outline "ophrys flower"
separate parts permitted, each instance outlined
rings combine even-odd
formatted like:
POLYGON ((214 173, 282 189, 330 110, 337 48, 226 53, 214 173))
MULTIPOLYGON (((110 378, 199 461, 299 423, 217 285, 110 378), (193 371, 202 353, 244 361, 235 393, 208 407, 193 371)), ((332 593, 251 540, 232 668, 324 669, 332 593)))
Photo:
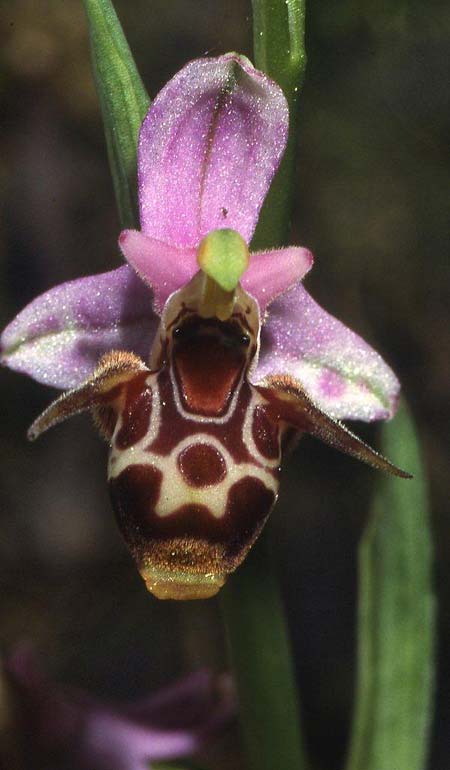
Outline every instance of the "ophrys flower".
POLYGON ((2 334, 3 362, 48 384, 74 388, 51 405, 29 430, 32 439, 52 425, 81 410, 91 410, 103 435, 110 442, 109 483, 118 523, 150 591, 163 598, 199 598, 213 595, 245 556, 264 524, 277 497, 282 452, 293 438, 307 432, 373 466, 406 476, 336 421, 341 418, 370 420, 388 418, 395 412, 399 386, 394 374, 368 344, 315 304, 300 282, 313 263, 309 250, 296 247, 250 254, 248 248, 264 198, 283 154, 288 130, 288 108, 281 89, 242 57, 232 54, 191 62, 169 82, 154 101, 141 127, 138 160, 141 231, 123 231, 118 242, 131 267, 65 284, 50 291, 30 304, 2 334))

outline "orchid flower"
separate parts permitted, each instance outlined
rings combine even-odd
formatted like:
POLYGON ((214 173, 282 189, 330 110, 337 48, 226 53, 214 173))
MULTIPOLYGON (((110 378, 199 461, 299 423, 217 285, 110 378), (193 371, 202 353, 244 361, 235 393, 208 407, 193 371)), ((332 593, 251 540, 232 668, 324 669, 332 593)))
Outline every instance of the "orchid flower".
POLYGON ((21 725, 25 732, 33 767, 49 766, 51 762, 80 770, 151 770, 151 763, 189 756, 199 751, 231 721, 235 708, 233 694, 227 677, 215 677, 206 670, 199 670, 153 695, 119 705, 103 702, 84 692, 71 688, 59 687, 50 682, 36 661, 34 651, 27 645, 20 645, 5 665, 15 698, 21 725))
POLYGON ((66 283, 43 294, 26 307, 6 329, 1 338, 2 362, 47 384, 69 389, 35 421, 28 435, 33 439, 51 426, 83 410, 90 410, 110 447, 108 476, 113 507, 121 530, 149 590, 161 598, 203 598, 215 594, 255 542, 277 498, 281 457, 294 438, 306 432, 370 465, 401 476, 407 475, 358 439, 338 420, 348 418, 369 421, 392 417, 398 401, 399 383, 390 368, 361 338, 323 310, 300 283, 313 264, 309 250, 296 246, 250 254, 248 249, 264 199, 284 151, 288 132, 288 106, 280 88, 242 56, 230 54, 191 61, 164 87, 151 106, 140 130, 138 153, 138 176, 141 231, 125 230, 118 241, 128 264, 114 271, 66 283))

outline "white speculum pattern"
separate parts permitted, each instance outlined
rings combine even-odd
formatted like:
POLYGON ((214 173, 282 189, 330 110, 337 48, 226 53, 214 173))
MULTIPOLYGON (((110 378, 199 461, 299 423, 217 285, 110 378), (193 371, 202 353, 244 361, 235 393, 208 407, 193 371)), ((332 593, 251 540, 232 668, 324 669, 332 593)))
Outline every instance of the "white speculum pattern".
MULTIPOLYGON (((147 378, 146 382, 152 391, 152 407, 149 427, 145 436, 130 447, 123 449, 116 447, 115 439, 122 425, 122 416, 118 419, 112 440, 108 469, 108 480, 118 477, 123 470, 132 465, 150 465, 162 472, 162 483, 159 498, 153 511, 160 517, 167 517, 185 504, 205 505, 214 517, 219 519, 226 514, 229 489, 240 479, 248 477, 260 480, 268 490, 277 495, 279 482, 273 472, 280 465, 280 456, 269 459, 260 453, 253 438, 252 426, 256 406, 267 403, 260 394, 254 390, 242 426, 242 439, 254 462, 236 462, 224 445, 217 437, 205 432, 205 422, 222 423, 226 432, 226 422, 231 419, 237 404, 237 399, 233 398, 225 418, 207 418, 189 413, 188 420, 198 424, 198 431, 181 440, 167 455, 158 454, 148 449, 159 433, 162 422, 162 411, 165 405, 160 397, 156 373, 147 378), (191 486, 185 479, 179 467, 178 459, 181 452, 188 447, 199 444, 206 444, 217 450, 225 461, 226 473, 221 481, 199 487, 191 486)), ((186 413, 180 407, 180 399, 176 398, 179 420, 187 419, 186 413)), ((173 393, 178 395, 176 386, 173 393)))

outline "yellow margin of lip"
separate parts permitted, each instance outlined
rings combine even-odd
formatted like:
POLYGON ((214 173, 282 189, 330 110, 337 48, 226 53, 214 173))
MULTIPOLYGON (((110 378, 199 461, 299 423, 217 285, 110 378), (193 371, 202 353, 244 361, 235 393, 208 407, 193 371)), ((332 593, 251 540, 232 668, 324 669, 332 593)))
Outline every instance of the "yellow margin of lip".
POLYGON ((225 581, 225 575, 212 573, 204 575, 191 573, 173 572, 143 566, 139 571, 145 583, 148 590, 159 599, 167 599, 186 600, 203 599, 211 597, 218 593, 225 581))

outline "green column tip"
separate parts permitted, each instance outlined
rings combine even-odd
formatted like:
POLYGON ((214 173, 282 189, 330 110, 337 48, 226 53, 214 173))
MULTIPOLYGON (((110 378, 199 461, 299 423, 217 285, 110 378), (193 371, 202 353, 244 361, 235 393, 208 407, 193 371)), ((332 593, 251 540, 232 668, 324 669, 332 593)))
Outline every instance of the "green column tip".
POLYGON ((197 253, 197 261, 200 268, 208 277, 212 279, 226 292, 231 292, 235 290, 242 275, 248 267, 249 261, 249 251, 246 242, 237 231, 230 229, 218 229, 207 234, 200 243, 197 253))

